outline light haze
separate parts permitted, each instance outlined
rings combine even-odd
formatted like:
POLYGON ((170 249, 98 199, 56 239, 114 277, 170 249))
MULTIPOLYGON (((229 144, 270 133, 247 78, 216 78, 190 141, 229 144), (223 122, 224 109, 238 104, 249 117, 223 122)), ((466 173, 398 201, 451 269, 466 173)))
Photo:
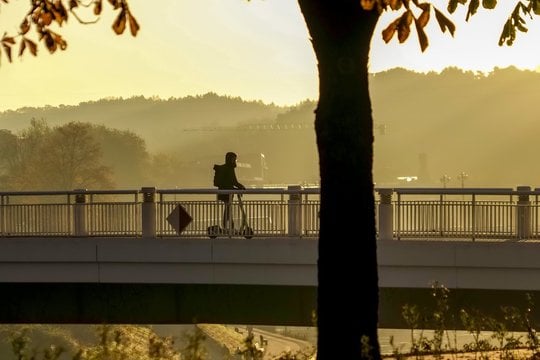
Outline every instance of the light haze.
MULTIPOLYGON (((118 37, 111 29, 114 13, 108 3, 104 2, 104 14, 96 25, 81 25, 71 16, 68 25, 59 29, 68 42, 68 50, 51 55, 40 44, 37 59, 27 53, 21 58, 16 57, 10 65, 4 56, 0 68, 0 111, 28 106, 71 105, 107 97, 156 96, 164 98, 203 94, 209 92, 282 105, 294 105, 305 99, 316 99, 318 91, 316 62, 304 21, 296 0, 207 0, 199 1, 177 0, 130 0, 131 8, 142 28, 135 39, 128 32, 118 37)), ((453 66, 468 70, 488 72, 495 67, 515 66, 521 69, 536 69, 540 63, 540 19, 529 21, 529 34, 520 34, 512 48, 497 46, 502 25, 516 1, 500 2, 495 11, 480 10, 468 23, 464 23, 465 7, 451 17, 458 27, 455 38, 441 33, 433 18, 429 26, 430 47, 421 54, 415 32, 405 44, 398 44, 397 38, 384 45, 380 32, 397 14, 387 13, 381 19, 373 40, 370 67, 372 73, 400 67, 422 72, 437 71, 453 66)), ((15 34, 29 2, 16 0, 0 7, 0 30, 15 34)), ((433 1, 444 12, 447 1, 433 1)), ((93 20, 91 13, 80 12, 82 18, 93 20)))

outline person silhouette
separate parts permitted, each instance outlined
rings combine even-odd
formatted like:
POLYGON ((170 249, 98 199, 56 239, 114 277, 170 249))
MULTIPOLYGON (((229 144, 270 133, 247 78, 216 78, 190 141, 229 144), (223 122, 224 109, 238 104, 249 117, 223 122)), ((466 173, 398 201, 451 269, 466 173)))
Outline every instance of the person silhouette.
MULTIPOLYGON (((238 181, 236 176, 235 169, 237 165, 236 161, 237 159, 237 154, 233 152, 227 152, 225 156, 225 163, 220 165, 215 164, 214 167, 215 174, 214 181, 214 185, 218 187, 219 190, 245 189, 245 186, 238 181)), ((233 194, 218 194, 217 199, 224 202, 223 225, 223 229, 234 229, 234 223, 231 217, 231 205, 233 198, 233 194)))

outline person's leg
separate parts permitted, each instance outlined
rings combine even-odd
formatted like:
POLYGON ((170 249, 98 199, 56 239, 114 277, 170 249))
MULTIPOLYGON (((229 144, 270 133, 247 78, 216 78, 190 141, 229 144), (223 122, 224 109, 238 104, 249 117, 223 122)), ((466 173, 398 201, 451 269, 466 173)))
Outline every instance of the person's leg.
POLYGON ((228 232, 230 231, 228 230, 234 230, 234 221, 232 218, 232 202, 230 201, 226 201, 224 202, 223 223, 223 229, 228 232))
POLYGON ((229 201, 224 201, 223 220, 223 229, 228 231, 229 227, 230 215, 230 205, 229 201))

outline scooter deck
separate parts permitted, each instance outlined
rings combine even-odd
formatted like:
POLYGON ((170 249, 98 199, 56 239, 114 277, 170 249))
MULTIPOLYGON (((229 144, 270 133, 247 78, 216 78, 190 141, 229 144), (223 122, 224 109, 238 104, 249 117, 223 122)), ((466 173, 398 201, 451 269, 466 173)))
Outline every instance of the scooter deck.
POLYGON ((246 238, 247 239, 249 239, 253 237, 253 230, 249 227, 247 226, 242 230, 233 229, 230 234, 227 229, 223 229, 220 225, 214 225, 207 228, 207 232, 209 237, 213 239, 219 236, 242 236, 246 238))

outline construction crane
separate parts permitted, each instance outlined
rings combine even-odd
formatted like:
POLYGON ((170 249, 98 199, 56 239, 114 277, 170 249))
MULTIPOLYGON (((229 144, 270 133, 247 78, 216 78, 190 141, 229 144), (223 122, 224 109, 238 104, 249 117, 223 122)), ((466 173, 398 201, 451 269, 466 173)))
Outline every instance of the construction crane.
POLYGON ((267 123, 263 124, 252 124, 233 126, 206 126, 194 128, 186 128, 182 131, 247 131, 287 131, 294 130, 313 129, 315 125, 308 123, 296 123, 284 124, 267 123))

